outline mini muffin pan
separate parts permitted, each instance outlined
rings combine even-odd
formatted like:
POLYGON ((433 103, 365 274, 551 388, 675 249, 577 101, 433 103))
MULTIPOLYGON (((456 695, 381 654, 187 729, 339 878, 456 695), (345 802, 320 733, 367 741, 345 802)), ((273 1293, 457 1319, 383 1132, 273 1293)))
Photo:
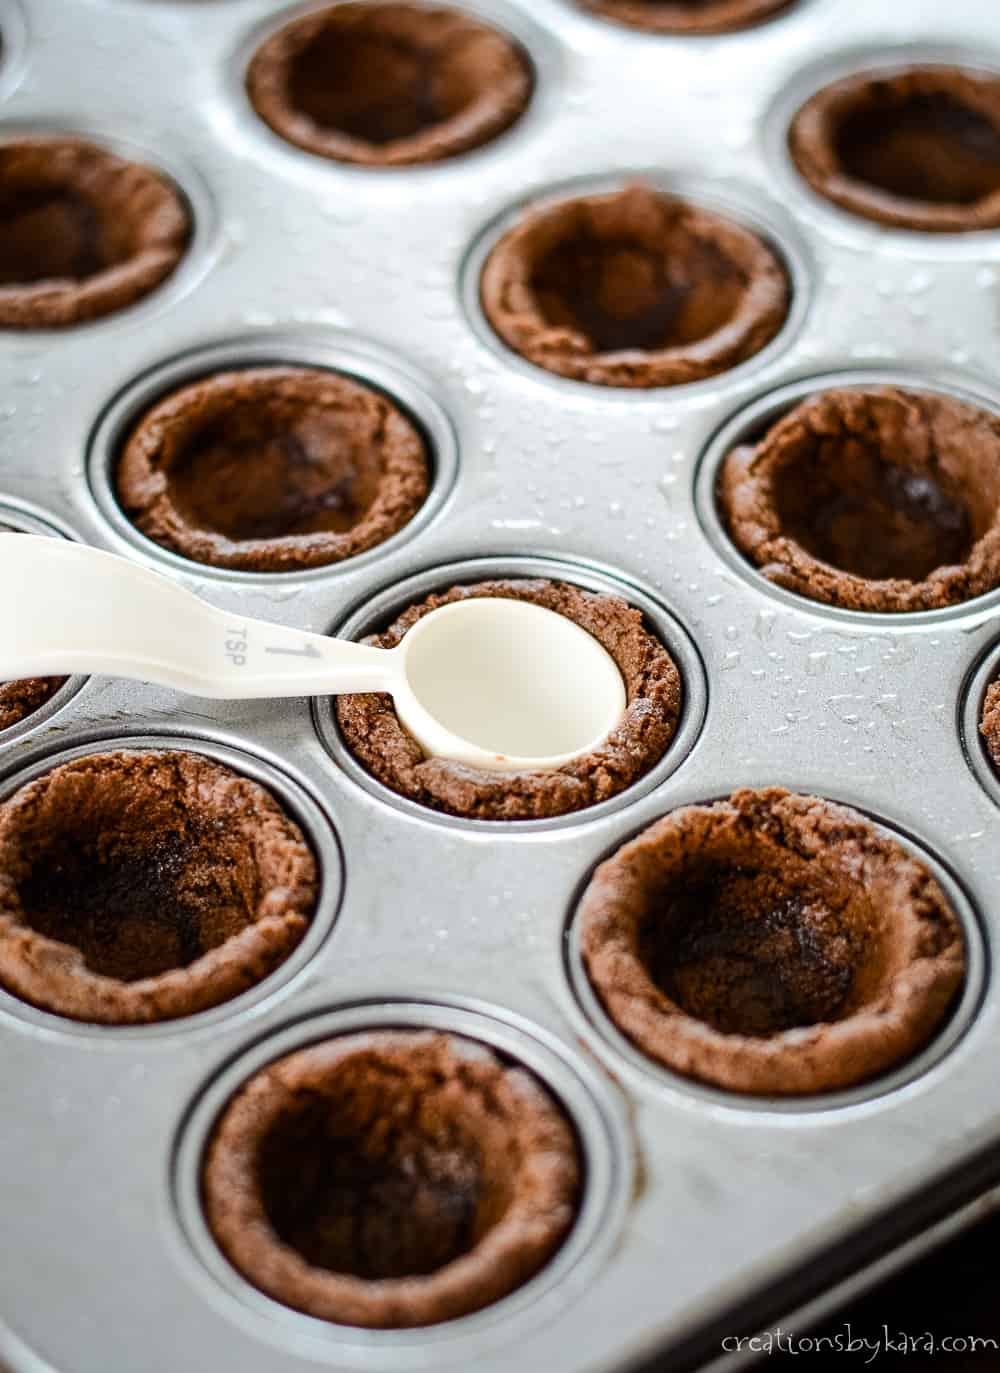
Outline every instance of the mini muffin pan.
POLYGON ((0 524, 77 539, 150 564, 230 612, 236 641, 244 616, 359 637, 383 629, 409 604, 450 585, 493 577, 544 577, 623 597, 667 647, 683 679, 682 717, 662 761, 607 802, 547 821, 470 821, 435 812, 386 790, 346 750, 330 701, 210 702, 99 678, 72 681, 0 740, 0 798, 66 759, 136 747, 194 749, 263 784, 301 827, 319 865, 320 893, 306 937, 276 971, 240 996, 188 1019, 122 1028, 69 1021, 0 992, 4 1260, 0 1261, 0 1367, 15 1373, 331 1370, 440 1368, 598 1373, 723 1360, 723 1339, 816 1312, 950 1226, 1000 1183, 1000 992, 992 969, 1000 930, 1000 784, 977 730, 984 696, 1000 672, 999 593, 911 615, 854 611, 807 600, 769 582, 730 543, 715 495, 724 456, 821 388, 882 385, 954 395, 999 415, 1000 232, 921 233, 878 225, 822 198, 797 172, 786 142, 794 114, 815 92, 852 73, 942 63, 1000 72, 994 1, 791 0, 731 33, 645 33, 569 0, 461 0, 457 7, 512 38, 532 67, 532 96, 522 116, 474 150, 415 166, 349 166, 286 142, 252 111, 246 68, 263 41, 310 9, 250 0, 0 0, 0 138, 78 136, 162 172, 183 196, 193 224, 182 262, 160 287, 121 311, 70 328, 0 331, 0 524), (577 907, 596 866, 670 810, 769 786, 853 806, 929 867, 963 927, 966 980, 944 1026, 913 1059, 844 1092, 776 1099, 709 1088, 648 1059, 614 1027, 591 990, 578 945, 577 907), (206 1146, 229 1098, 266 1065, 313 1043, 378 1030, 434 1030, 475 1041, 534 1075, 573 1124, 584 1177, 573 1227, 547 1264, 501 1299, 457 1320, 404 1330, 359 1329, 309 1317, 266 1296, 237 1272, 212 1238, 199 1190, 206 1146), (409 524, 360 556, 301 572, 246 572, 195 564, 144 538, 117 505, 113 478, 120 446, 137 416, 171 390, 214 372, 271 365, 330 368, 386 394, 417 426, 430 454, 430 494, 409 524), (639 182, 734 220, 763 237, 788 273, 789 315, 766 347, 729 370, 687 385, 629 390, 556 377, 513 353, 486 322, 478 287, 485 259, 524 208, 639 182))

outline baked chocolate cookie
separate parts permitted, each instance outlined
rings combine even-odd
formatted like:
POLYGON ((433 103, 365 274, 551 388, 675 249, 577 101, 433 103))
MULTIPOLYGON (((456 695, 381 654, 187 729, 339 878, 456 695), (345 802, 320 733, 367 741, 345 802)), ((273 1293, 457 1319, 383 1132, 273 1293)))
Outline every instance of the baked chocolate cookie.
POLYGON ((120 310, 151 292, 175 270, 186 249, 191 231, 190 213, 177 188, 160 173, 79 138, 24 138, 0 142, 0 328, 36 329, 69 326, 120 310))
POLYGON ((0 985, 27 1002, 75 1020, 109 1024, 154 1022, 192 1014, 235 997, 266 977, 291 953, 306 932, 317 898, 316 862, 297 825, 261 785, 191 751, 121 751, 90 755, 56 766, 0 803, 0 985))
POLYGON ((902 612, 936 609, 965 602, 1000 585, 1000 416, 956 398, 893 387, 831 389, 808 397, 769 427, 756 443, 739 446, 726 457, 718 481, 717 500, 729 534, 738 548, 768 579, 812 600, 861 611, 902 612))
POLYGON ((580 0, 584 7, 605 18, 626 26, 654 33, 695 35, 724 33, 743 29, 765 21, 788 9, 797 0, 580 0))
POLYGON ((641 388, 670 386, 712 377, 755 355, 778 334, 787 316, 790 290, 787 274, 775 253, 758 235, 733 220, 637 183, 618 191, 541 204, 528 209, 493 249, 482 272, 481 301, 487 320, 506 345, 537 366, 562 376, 599 385, 641 388))
POLYGON ((485 581, 450 588, 406 609, 388 629, 365 640, 381 648, 393 648, 420 618, 440 606, 471 597, 505 596, 529 601, 569 617, 597 638, 619 666, 627 692, 626 712, 618 728, 598 748, 553 771, 522 773, 487 772, 441 758, 427 758, 400 722, 389 694, 375 693, 337 697, 335 709, 344 742, 361 764, 389 789, 433 809, 468 818, 495 820, 545 819, 595 805, 621 792, 654 766, 668 749, 680 716, 682 693, 680 675, 667 650, 645 627, 641 613, 617 597, 592 593, 566 583, 526 579, 485 581))
POLYGON ((1000 79, 995 75, 947 66, 916 66, 893 72, 863 72, 843 78, 821 89, 801 108, 791 127, 788 146, 799 172, 818 194, 852 213, 890 227, 934 233, 955 233, 1000 227, 1000 79))
POLYGON ((555 1253, 574 1221, 583 1174, 572 1126, 550 1094, 525 1070, 503 1062, 489 1048, 450 1034, 387 1029, 335 1038, 297 1051, 253 1075, 224 1108, 206 1153, 202 1182, 208 1224, 225 1255, 246 1279, 275 1299, 311 1316, 348 1325, 383 1328, 424 1326, 454 1319, 501 1299, 530 1279, 555 1253))
POLYGON ((451 8, 379 1, 375 3, 346 3, 306 14, 280 29, 259 48, 248 69, 247 90, 256 113, 282 138, 313 154, 338 161, 383 168, 438 162, 486 144, 510 127, 526 109, 532 94, 533 74, 526 54, 509 37, 472 15, 451 8))
POLYGON ((331 371, 298 367, 266 367, 222 372, 197 380, 163 397, 136 422, 123 447, 116 474, 116 491, 124 512, 145 536, 193 561, 245 571, 278 572, 302 570, 341 561, 380 544, 404 527, 421 507, 429 490, 430 468, 426 444, 412 421, 390 398, 359 381, 331 371))
POLYGON ((943 1022, 963 980, 966 956, 960 923, 928 869, 897 841, 855 811, 825 800, 775 789, 737 791, 727 800, 673 810, 597 868, 581 901, 576 928, 588 976, 611 1021, 650 1058, 684 1075, 722 1088, 752 1094, 793 1096, 848 1088, 903 1063, 926 1044, 943 1022))

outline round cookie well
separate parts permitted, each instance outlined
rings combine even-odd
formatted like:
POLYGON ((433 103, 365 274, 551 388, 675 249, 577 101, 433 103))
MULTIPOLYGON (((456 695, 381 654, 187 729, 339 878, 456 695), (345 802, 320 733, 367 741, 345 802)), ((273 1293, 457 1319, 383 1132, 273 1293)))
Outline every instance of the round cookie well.
POLYGON ((789 315, 791 289, 787 267, 763 237, 734 218, 638 182, 622 189, 543 202, 525 209, 495 241, 486 257, 478 290, 485 321, 508 348, 536 366, 567 378, 608 386, 644 388, 682 384, 717 375, 752 357, 778 335, 789 315))
POLYGON ((852 1003, 861 999, 860 985, 871 971, 859 959, 871 915, 859 907, 836 911, 822 897, 775 874, 722 865, 708 868, 685 881, 683 890, 666 893, 641 938, 641 957, 655 985, 687 1014, 726 1035, 769 1035, 849 1014, 852 1003))
POLYGON ((793 6, 798 0, 579 0, 583 6, 603 18, 629 27, 654 33, 699 35, 720 34, 742 30, 776 17, 793 6))
MULTIPOLYGON (((76 1021, 107 1025, 148 1024, 207 1011, 256 986, 298 951, 319 911, 320 879, 315 858, 296 823, 269 789, 224 764, 211 744, 205 750, 130 748, 127 744, 108 753, 82 748, 48 766, 39 764, 0 801, 0 987, 32 1006, 76 1021)), ((320 925, 326 924, 327 889, 320 925)))
POLYGON ((121 443, 115 474, 116 493, 125 512, 142 533, 169 550, 194 561, 248 572, 281 572, 325 566, 363 553, 396 534, 417 515, 429 492, 432 459, 422 431, 387 394, 346 375, 317 367, 248 367, 199 377, 166 394, 133 420, 121 443))
POLYGON ((0 251, 0 328, 52 328, 76 324, 122 309, 154 290, 177 268, 193 232, 188 204, 173 184, 155 169, 120 157, 103 146, 76 137, 12 138, 0 144, 0 221, 4 229, 0 251))
POLYGON ((583 894, 574 921, 575 967, 584 1001, 628 1056, 648 1070, 660 1067, 707 1088, 773 1100, 832 1102, 917 1071, 953 1041, 978 998, 982 952, 963 897, 945 875, 860 815, 837 804, 774 789, 736 792, 726 801, 682 807, 645 830, 597 868, 583 894))
MULTIPOLYGON (((459 467, 455 430, 432 382, 404 359, 354 333, 302 329, 240 336, 168 359, 129 383, 110 403, 90 437, 87 460, 91 491, 102 517, 118 539, 176 571, 190 571, 192 558, 175 549, 178 540, 212 560, 199 563, 201 576, 262 585, 285 578, 317 580, 379 560, 390 549, 415 536, 436 517, 449 496, 459 467), (192 527, 171 510, 165 475, 157 471, 157 444, 146 445, 136 454, 135 521, 127 514, 118 496, 123 453, 144 417, 161 409, 165 422, 159 425, 158 439, 198 430, 196 387, 218 378, 318 375, 341 392, 334 409, 352 429, 351 394, 362 396, 355 434, 363 434, 374 416, 380 446, 386 437, 379 430, 379 416, 398 414, 401 433, 409 436, 399 457, 402 480, 394 485, 403 502, 375 500, 366 517, 350 531, 289 535, 272 541, 237 542, 216 531, 192 527), (359 552, 344 552, 387 528, 382 516, 406 516, 417 485, 427 493, 395 532, 359 552), (137 522, 159 526, 164 542, 147 536, 137 522), (195 404, 175 410, 170 398, 194 395, 195 404), (261 551, 273 570, 253 571, 261 551)), ((295 468, 304 446, 279 444, 260 455, 272 468, 269 481, 287 464, 295 468)), ((319 474, 309 465, 304 471, 306 487, 323 489, 330 467, 323 463, 319 474)), ((247 504, 252 515, 260 503, 256 492, 238 484, 236 507, 247 504)), ((306 452, 316 441, 315 430, 306 432, 306 452)), ((224 389, 215 402, 225 411, 224 389)), ((234 478, 240 475, 239 463, 230 463, 234 478)), ((337 465, 336 448, 326 454, 337 465)), ((217 476, 226 477, 225 461, 217 476)))
POLYGON ((421 815, 436 814, 469 823, 540 824, 585 817, 616 803, 618 796, 648 787, 679 763, 700 726, 704 702, 702 668, 683 632, 646 597, 629 586, 552 559, 475 560, 431 570, 383 593, 334 632, 388 644, 406 629, 415 616, 432 608, 443 598, 460 599, 469 595, 515 594, 577 619, 615 657, 631 692, 622 726, 597 750, 552 773, 485 773, 424 757, 398 721, 389 698, 375 695, 340 698, 334 706, 322 699, 313 705, 319 732, 339 764, 363 783, 421 815))
POLYGON ((525 112, 535 82, 528 57, 514 40, 481 19, 444 7, 380 1, 372 4, 347 3, 306 15, 278 30, 259 47, 248 68, 247 89, 254 111, 281 137, 315 155, 359 165, 382 168, 438 162, 484 145, 507 130, 525 112))
POLYGON ((873 373, 868 384, 858 374, 798 385, 759 401, 715 438, 699 470, 697 495, 701 515, 746 568, 748 562, 770 583, 824 605, 877 614, 949 610, 1000 586, 1000 418, 983 400, 925 386, 917 379, 873 373))
POLYGON ((958 233, 1000 226, 1000 76, 967 68, 930 63, 903 68, 863 71, 840 78, 816 92, 794 116, 787 136, 794 166, 815 192, 850 212, 889 227, 932 233, 958 233))
POLYGON ((222 1249, 243 1276, 274 1298, 321 1319, 374 1328, 405 1328, 449 1321, 499 1300, 527 1281, 554 1255, 572 1227, 582 1178, 572 1125, 543 1087, 520 1067, 508 1065, 483 1045, 433 1032, 386 1029, 317 1043, 274 1063, 250 1079, 227 1105, 208 1145, 203 1180, 208 1223, 222 1249))
MULTIPOLYGON (((938 567, 964 562, 975 539, 970 509, 963 497, 975 498, 973 490, 949 493, 933 475, 914 473, 892 459, 883 448, 863 450, 859 446, 844 454, 842 470, 834 473, 821 451, 807 451, 784 471, 776 484, 776 504, 781 528, 820 561, 871 581, 890 579, 921 581, 938 567)), ((979 531, 989 527, 980 501, 979 531)))

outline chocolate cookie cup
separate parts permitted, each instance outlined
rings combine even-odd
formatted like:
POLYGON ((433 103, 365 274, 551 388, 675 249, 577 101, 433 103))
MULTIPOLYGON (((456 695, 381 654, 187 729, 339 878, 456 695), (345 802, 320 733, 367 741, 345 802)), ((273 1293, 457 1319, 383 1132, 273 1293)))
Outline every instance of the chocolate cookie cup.
POLYGON ((377 1, 373 3, 342 3, 301 17, 276 32, 258 49, 248 68, 247 91, 256 113, 282 138, 313 154, 337 161, 384 168, 439 162, 488 143, 509 128, 525 110, 532 95, 533 73, 526 55, 515 42, 485 22, 454 8, 377 1))
MULTIPOLYGON (((43 707, 67 681, 66 677, 24 679, 13 681, 0 681, 0 744, 4 731, 17 725, 43 707)), ((5 523, 0 523, 0 535, 22 532, 5 523)))
POLYGON ((0 681, 0 743, 4 731, 17 725, 43 707, 68 679, 62 678, 35 678, 12 681, 0 681))
POLYGON ((499 1300, 523 1285, 553 1256, 573 1225, 582 1184, 582 1168, 574 1131, 563 1111, 529 1072, 504 1062, 486 1047, 450 1033, 389 1029, 332 1038, 283 1057, 250 1078, 224 1108, 206 1150, 202 1176, 203 1202, 210 1230, 228 1259, 247 1280, 276 1300, 314 1317, 347 1325, 387 1329, 425 1326, 461 1317, 499 1300))
POLYGON ((673 34, 718 34, 742 29, 758 24, 790 8, 797 0, 579 0, 583 7, 609 20, 634 28, 656 33, 673 34))
POLYGON ((486 319, 506 345, 536 366, 570 379, 608 386, 646 388, 676 385, 716 376, 755 355, 777 335, 789 314, 789 278, 777 256, 756 233, 721 215, 638 183, 620 190, 545 203, 529 208, 493 248, 483 269, 479 294, 486 319))
POLYGON ((813 95, 796 115, 789 133, 789 150, 799 172, 816 192, 845 210, 885 226, 929 233, 957 233, 1000 227, 1000 76, 953 67, 926 65, 890 72, 861 72, 838 80, 813 95))
POLYGON ((178 190, 160 173, 79 138, 31 138, 0 142, 0 328, 39 329, 73 325, 118 311, 150 293, 174 271, 186 250, 191 231, 190 215, 178 190))
POLYGON ((646 830, 597 869, 580 903, 576 927, 586 972, 601 1003, 615 1025, 648 1057, 685 1076, 731 1091, 757 1095, 796 1096, 837 1091, 868 1081, 913 1057, 942 1025, 964 979, 965 947, 961 924, 929 870, 904 847, 854 810, 817 798, 774 789, 736 791, 728 800, 677 809, 646 830))
POLYGON ((425 441, 410 418, 386 395, 342 374, 320 369, 275 366, 226 371, 197 380, 164 396, 135 423, 122 448, 115 478, 116 495, 125 514, 146 537, 192 561, 235 570, 266 573, 296 571, 333 564, 377 546, 403 528, 422 506, 430 487, 430 465, 425 441))
POLYGON ((343 742, 358 762, 382 784, 402 796, 440 812, 471 819, 505 821, 551 818, 595 805, 623 791, 652 768, 665 753, 674 736, 681 712, 682 690, 680 674, 665 647, 645 628, 642 613, 617 596, 593 593, 563 582, 527 578, 492 580, 454 586, 411 605, 385 630, 363 640, 386 649, 396 646, 415 622, 437 607, 472 597, 502 596, 529 601, 569 617, 596 637, 617 663, 625 683, 628 707, 620 725, 600 747, 550 772, 504 773, 481 771, 444 759, 427 758, 399 721, 390 696, 380 693, 339 696, 334 707, 343 742))
POLYGON ((229 1000, 261 981, 295 949, 308 927, 317 896, 317 866, 300 830, 263 786, 191 751, 118 751, 88 755, 63 764, 24 785, 0 805, 0 985, 24 1001, 73 1020, 112 1025, 150 1023, 190 1015, 229 1000))
POLYGON ((962 603, 1000 586, 1000 415, 950 396, 886 385, 825 390, 812 394, 772 425, 755 444, 737 446, 724 458, 715 496, 726 529, 735 546, 769 580, 811 600, 859 611, 894 613, 934 610, 962 603))
POLYGON ((980 730, 994 771, 1000 775, 1000 678, 997 678, 988 686, 983 703, 980 730))

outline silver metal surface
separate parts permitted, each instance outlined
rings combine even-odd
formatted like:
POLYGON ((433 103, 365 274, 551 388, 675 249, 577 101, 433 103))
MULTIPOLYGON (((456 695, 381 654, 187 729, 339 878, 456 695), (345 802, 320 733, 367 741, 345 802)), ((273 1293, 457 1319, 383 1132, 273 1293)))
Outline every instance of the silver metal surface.
POLYGON ((336 889, 342 853, 343 894, 307 957, 237 1004, 153 1031, 85 1030, 5 1002, 0 1013, 0 1359, 18 1373, 262 1373, 405 1366, 610 1373, 653 1358, 705 1363, 723 1338, 800 1306, 994 1185, 1000 1175, 1000 994, 991 972, 1000 928, 1000 795, 976 740, 976 702, 999 659, 992 598, 938 617, 847 616, 776 593, 729 554, 696 482, 716 457, 722 428, 821 376, 886 373, 986 397, 995 395, 1000 311, 1000 233, 957 239, 883 231, 822 204, 790 171, 779 130, 795 99, 861 55, 972 54, 980 67, 1000 64, 995 0, 804 0, 775 21, 731 37, 669 40, 618 29, 557 0, 473 4, 522 40, 536 64, 538 88, 529 116, 491 146, 440 166, 378 173, 327 164, 282 143, 248 111, 240 73, 257 38, 283 18, 271 0, 5 0, 0 5, 0 137, 27 128, 89 132, 156 162, 179 181, 199 225, 188 261, 160 291, 120 315, 61 333, 0 334, 0 503, 19 502, 77 538, 154 562, 222 607, 320 631, 347 622, 359 631, 398 605, 401 586, 430 586, 476 557, 491 571, 550 557, 579 583, 624 591, 678 651, 688 693, 683 735, 660 770, 612 802, 559 824, 480 825, 448 821, 361 781, 308 701, 210 703, 98 679, 0 743, 5 784, 69 750, 160 739, 232 757, 299 813, 336 889), (324 1329, 254 1298, 210 1256, 191 1188, 205 1106, 257 1056, 381 1004, 388 1019, 419 1003, 420 1023, 461 1024, 532 1065, 565 1100, 591 1158, 604 1151, 588 1202, 608 1229, 463 1334, 404 1341, 324 1329), (770 782, 830 796, 871 813, 935 859, 975 939, 970 997, 919 1069, 840 1105, 748 1109, 635 1064, 582 1008, 567 965, 566 927, 585 877, 607 853, 671 807, 770 782), (437 447, 436 505, 375 554, 303 576, 237 577, 168 557, 124 527, 108 497, 110 451, 135 402, 194 368, 271 360, 342 366, 399 396, 437 447), (528 197, 623 181, 637 168, 762 227, 789 262, 798 303, 791 324, 761 357, 710 382, 642 394, 567 383, 521 364, 483 333, 472 267, 499 221, 528 197))

